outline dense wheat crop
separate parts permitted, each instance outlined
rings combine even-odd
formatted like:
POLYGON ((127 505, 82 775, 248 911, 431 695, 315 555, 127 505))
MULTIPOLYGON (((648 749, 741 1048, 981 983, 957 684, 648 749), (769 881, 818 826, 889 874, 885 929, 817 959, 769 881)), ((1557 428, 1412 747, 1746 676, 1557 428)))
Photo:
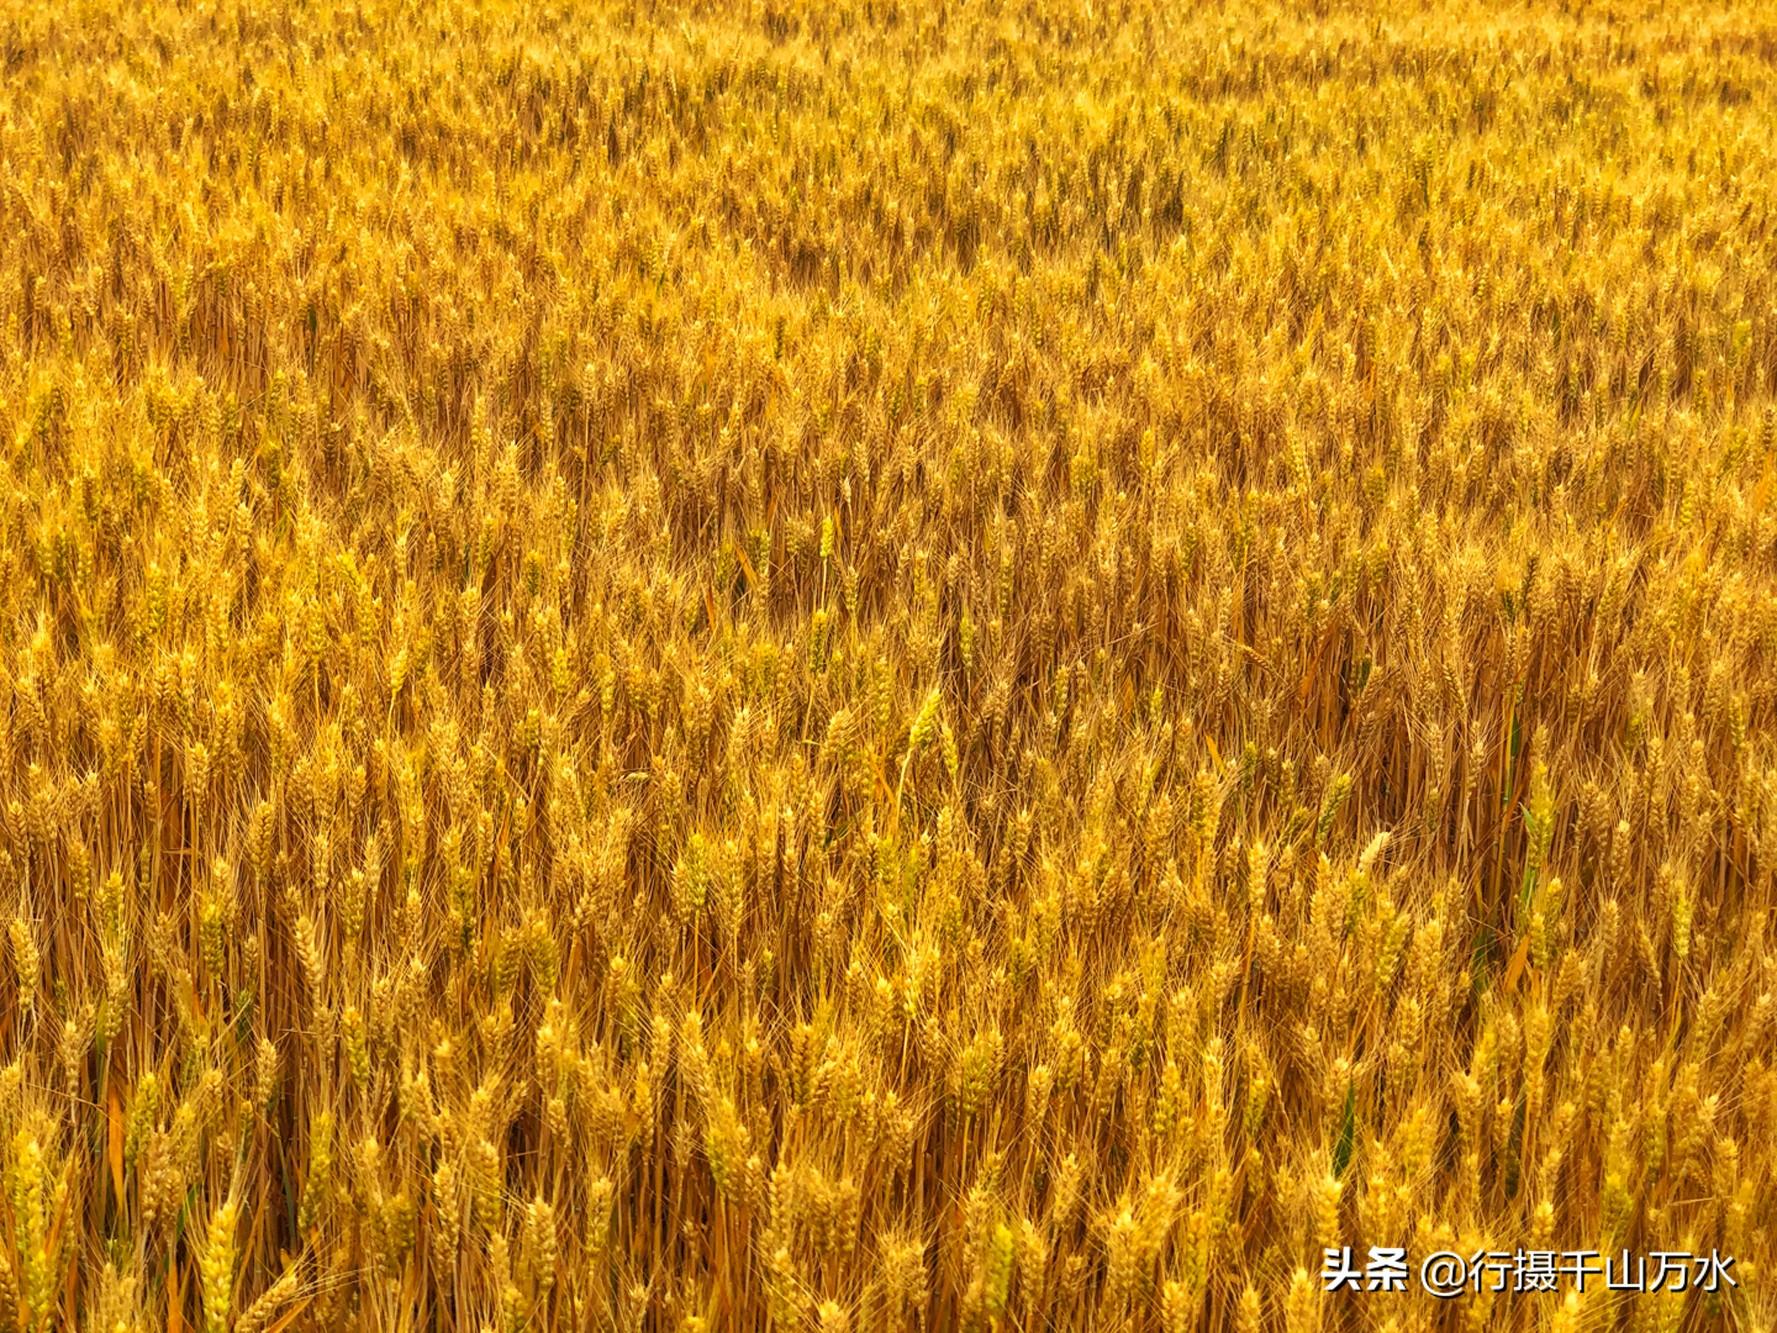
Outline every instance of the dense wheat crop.
POLYGON ((1133 0, 830 0, 752 5, 4 2, 0 34, 0 1330, 1209 1329, 1771 1327, 1777 1306, 1777 227, 1777 22, 1753 3, 1285 10, 1133 0), (1732 1253, 1739 1286, 1654 1296, 1323 1292, 1325 1248, 1732 1253))

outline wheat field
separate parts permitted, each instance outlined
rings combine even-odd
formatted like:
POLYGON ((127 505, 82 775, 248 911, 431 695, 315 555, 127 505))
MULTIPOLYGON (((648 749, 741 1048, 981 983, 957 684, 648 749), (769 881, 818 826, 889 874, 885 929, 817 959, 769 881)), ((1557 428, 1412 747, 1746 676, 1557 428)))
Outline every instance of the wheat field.
POLYGON ((0 1330, 1142 1330, 1773 1328, 1777 1310, 1777 159, 1777 15, 1753 3, 1173 5, 1159 0, 785 0, 645 5, 504 0, 2 0, 0 44, 0 1330), (1328 1292, 1322 1256, 1340 1247, 1731 1254, 1734 1283, 1660 1292, 1328 1292))

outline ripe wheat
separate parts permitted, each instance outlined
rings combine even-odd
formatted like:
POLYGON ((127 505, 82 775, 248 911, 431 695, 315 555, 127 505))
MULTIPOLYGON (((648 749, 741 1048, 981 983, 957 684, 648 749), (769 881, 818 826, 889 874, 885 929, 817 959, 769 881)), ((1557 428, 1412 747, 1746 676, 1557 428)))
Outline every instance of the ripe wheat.
POLYGON ((577 1329, 789 1330, 1770 1327, 1777 1316, 1777 232, 1777 26, 1752 3, 1188 7, 1151 0, 780 0, 718 4, 8 0, 0 24, 0 1330, 577 1329), (1713 1294, 1345 1298, 1320 1289, 1324 1247, 1731 1252, 1739 1285, 1713 1294))

